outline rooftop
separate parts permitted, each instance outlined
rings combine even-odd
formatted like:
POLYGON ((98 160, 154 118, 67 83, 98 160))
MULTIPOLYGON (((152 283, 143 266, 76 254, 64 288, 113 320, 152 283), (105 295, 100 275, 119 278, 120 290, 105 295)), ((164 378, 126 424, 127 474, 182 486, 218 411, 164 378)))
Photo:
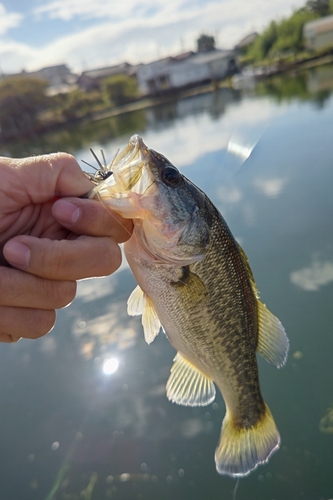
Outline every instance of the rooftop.
POLYGON ((307 22, 304 26, 304 31, 305 33, 310 32, 322 33, 333 30, 333 15, 329 16, 327 16, 316 20, 307 22))

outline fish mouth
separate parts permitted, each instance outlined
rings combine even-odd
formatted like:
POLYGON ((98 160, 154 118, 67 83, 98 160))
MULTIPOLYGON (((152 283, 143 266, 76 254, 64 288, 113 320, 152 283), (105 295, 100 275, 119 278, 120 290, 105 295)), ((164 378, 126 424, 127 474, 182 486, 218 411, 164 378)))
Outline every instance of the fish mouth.
POLYGON ((132 192, 142 196, 148 188, 152 185, 154 179, 149 167, 150 152, 140 136, 136 134, 131 137, 126 147, 122 150, 118 152, 108 168, 113 174, 92 189, 88 196, 90 198, 98 197, 103 201, 109 203, 112 199, 116 200, 128 198, 132 192))

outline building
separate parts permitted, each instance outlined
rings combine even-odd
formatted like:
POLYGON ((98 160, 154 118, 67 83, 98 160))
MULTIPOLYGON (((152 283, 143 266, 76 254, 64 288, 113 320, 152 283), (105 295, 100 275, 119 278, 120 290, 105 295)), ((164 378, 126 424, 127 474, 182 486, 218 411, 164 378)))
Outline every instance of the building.
POLYGON ((49 84, 47 91, 48 95, 53 95, 58 93, 67 92, 73 89, 76 85, 77 75, 73 74, 69 68, 66 64, 61 64, 42 68, 36 71, 30 72, 22 72, 22 74, 33 77, 40 78, 47 81, 49 84))
POLYGON ((254 32, 246 36, 241 39, 235 46, 235 50, 239 51, 237 52, 242 52, 248 48, 255 40, 258 36, 258 33, 254 32))
POLYGON ((319 50, 327 47, 333 46, 333 15, 331 15, 306 23, 303 28, 303 35, 305 43, 305 47, 309 50, 319 50))
POLYGON ((236 67, 234 51, 225 51, 216 49, 205 53, 196 53, 190 52, 174 57, 169 57, 146 64, 139 65, 136 72, 138 84, 141 92, 143 95, 167 93, 173 90, 196 85, 214 80, 223 79, 230 73, 234 72, 236 67))
POLYGON ((118 74, 132 75, 134 67, 130 64, 126 62, 120 64, 112 66, 104 67, 96 69, 84 71, 80 76, 77 81, 78 85, 84 90, 88 90, 99 89, 101 85, 101 81, 106 78, 111 76, 120 75, 118 74))
POLYGON ((11 74, 1 74, 0 80, 7 78, 25 76, 29 77, 38 78, 46 81, 49 85, 47 89, 48 95, 52 95, 63 92, 67 92, 71 90, 76 87, 77 74, 76 76, 69 68, 66 64, 62 64, 53 66, 45 67, 35 71, 28 72, 24 70, 19 73, 11 74))

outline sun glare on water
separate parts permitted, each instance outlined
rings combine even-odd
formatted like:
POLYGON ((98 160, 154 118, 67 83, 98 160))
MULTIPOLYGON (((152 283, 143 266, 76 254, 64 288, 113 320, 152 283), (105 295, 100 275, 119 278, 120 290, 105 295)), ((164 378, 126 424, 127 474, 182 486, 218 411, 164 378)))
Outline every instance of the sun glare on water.
POLYGON ((118 370, 119 364, 119 360, 116 358, 108 358, 107 360, 106 358, 103 364, 103 373, 107 375, 109 375, 113 374, 118 370))

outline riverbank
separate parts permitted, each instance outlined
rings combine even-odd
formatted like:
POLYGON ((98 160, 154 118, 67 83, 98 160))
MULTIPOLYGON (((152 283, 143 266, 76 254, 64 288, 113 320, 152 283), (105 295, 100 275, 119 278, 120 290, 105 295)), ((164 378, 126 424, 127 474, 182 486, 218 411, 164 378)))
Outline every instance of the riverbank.
MULTIPOLYGON (((89 116, 89 120, 96 121, 105 119, 126 113, 144 109, 157 106, 180 99, 191 97, 210 92, 213 92, 221 88, 233 88, 232 81, 229 77, 228 79, 210 82, 203 85, 185 89, 179 89, 167 95, 146 98, 107 110, 95 113, 89 116)), ((291 72, 296 70, 299 71, 310 69, 323 65, 333 63, 333 54, 326 54, 326 55, 309 59, 297 61, 297 60, 290 63, 286 63, 278 68, 273 69, 264 73, 259 74, 254 78, 260 80, 274 76, 278 74, 291 72)))
MULTIPOLYGON (((178 100, 216 91, 222 88, 228 88, 243 89, 242 85, 234 85, 232 77, 224 80, 207 82, 203 84, 193 87, 173 90, 164 95, 154 96, 141 98, 123 105, 115 106, 94 112, 87 113, 83 116, 69 119, 64 119, 54 122, 40 122, 35 129, 19 137, 6 138, 0 139, 0 143, 5 144, 20 139, 28 139, 37 135, 41 136, 61 130, 74 125, 78 123, 83 124, 91 122, 96 122, 133 112, 155 107, 174 102, 178 100)), ((252 80, 251 88, 259 81, 265 80, 280 74, 290 74, 328 64, 333 63, 333 53, 312 57, 311 59, 295 60, 288 63, 281 64, 277 67, 273 67, 269 68, 265 71, 252 75, 252 80)), ((242 73, 235 74, 235 78, 242 78, 242 73)))

